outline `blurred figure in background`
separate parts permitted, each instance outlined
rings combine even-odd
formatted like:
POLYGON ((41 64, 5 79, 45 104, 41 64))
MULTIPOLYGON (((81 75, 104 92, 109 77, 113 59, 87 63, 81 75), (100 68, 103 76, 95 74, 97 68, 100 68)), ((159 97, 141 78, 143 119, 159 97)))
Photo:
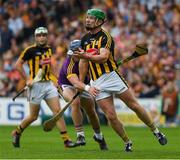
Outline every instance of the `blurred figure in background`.
POLYGON ((4 53, 9 49, 11 48, 11 45, 13 42, 14 41, 13 32, 9 29, 6 21, 3 21, 1 25, 0 26, 0 58, 2 57, 3 53, 4 53))
POLYGON ((170 80, 172 81, 168 81, 166 86, 164 88, 162 95, 162 114, 166 115, 165 116, 165 122, 167 126, 174 126, 176 125, 175 121, 176 123, 176 117, 178 109, 178 94, 174 81, 170 80))

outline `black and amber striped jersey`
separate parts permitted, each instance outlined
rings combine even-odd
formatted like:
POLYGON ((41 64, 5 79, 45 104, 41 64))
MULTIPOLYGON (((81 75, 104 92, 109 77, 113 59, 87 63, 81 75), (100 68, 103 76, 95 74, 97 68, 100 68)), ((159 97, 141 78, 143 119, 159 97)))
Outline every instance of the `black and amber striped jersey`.
POLYGON ((20 58, 28 63, 30 75, 30 79, 34 79, 39 69, 42 68, 44 72, 44 76, 42 80, 42 81, 46 81, 50 80, 51 68, 51 64, 52 48, 48 46, 44 47, 37 46, 36 44, 33 45, 28 47, 21 53, 20 58))
POLYGON ((114 59, 114 41, 110 34, 104 30, 102 28, 102 30, 95 34, 93 34, 87 33, 86 35, 82 37, 82 41, 81 43, 82 47, 85 51, 91 48, 97 48, 95 49, 105 48, 109 50, 110 51, 110 55, 108 59, 105 63, 101 63, 101 64, 95 62, 89 61, 90 70, 90 74, 92 79, 95 80, 101 76, 102 74, 107 73, 108 73, 117 69, 117 65, 114 59))

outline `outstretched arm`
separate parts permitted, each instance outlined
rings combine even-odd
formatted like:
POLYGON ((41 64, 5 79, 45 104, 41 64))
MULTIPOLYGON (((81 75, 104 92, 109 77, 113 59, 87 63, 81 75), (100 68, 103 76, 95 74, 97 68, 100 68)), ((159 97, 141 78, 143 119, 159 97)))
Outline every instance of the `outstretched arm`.
POLYGON ((73 86, 79 90, 82 91, 84 90, 90 93, 91 95, 96 96, 98 96, 96 95, 100 92, 99 91, 98 89, 94 87, 90 87, 90 86, 85 84, 79 80, 78 76, 75 74, 71 75, 73 76, 68 77, 68 79, 73 86))
POLYGON ((99 63, 104 63, 108 60, 110 53, 110 51, 109 50, 105 48, 102 48, 97 51, 93 51, 88 53, 81 49, 78 50, 80 51, 75 51, 73 55, 74 56, 75 56, 82 59, 88 60, 99 63))

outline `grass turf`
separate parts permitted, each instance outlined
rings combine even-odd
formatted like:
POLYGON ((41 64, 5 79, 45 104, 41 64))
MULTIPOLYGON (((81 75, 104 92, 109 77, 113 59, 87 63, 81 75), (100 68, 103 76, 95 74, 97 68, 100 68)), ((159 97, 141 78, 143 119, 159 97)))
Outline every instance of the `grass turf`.
MULTIPOLYGON (((64 148, 63 143, 60 137, 57 129, 55 129, 51 132, 47 133, 43 132, 41 127, 30 127, 25 130, 21 139, 21 148, 14 148, 11 143, 11 132, 14 127, 6 126, 0 126, 0 158, 3 159, 30 159, 28 158, 35 159, 157 159, 173 159, 180 158, 180 148, 179 150, 180 142, 180 128, 161 128, 162 131, 167 135, 168 139, 168 143, 165 147, 160 145, 155 138, 147 128, 126 127, 126 129, 133 142, 133 153, 124 153, 124 146, 122 141, 113 131, 109 126, 102 126, 102 130, 104 134, 106 140, 108 144, 109 150, 107 151, 100 151, 98 144, 92 139, 93 133, 92 129, 88 125, 84 127, 86 136, 86 146, 69 149, 64 148)), ((68 132, 74 141, 76 137, 73 126, 68 126, 68 132)))

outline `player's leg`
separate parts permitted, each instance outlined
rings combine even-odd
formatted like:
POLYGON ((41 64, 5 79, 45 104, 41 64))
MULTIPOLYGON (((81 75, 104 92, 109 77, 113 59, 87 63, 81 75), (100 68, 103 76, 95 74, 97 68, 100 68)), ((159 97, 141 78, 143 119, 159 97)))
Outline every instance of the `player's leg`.
MULTIPOLYGON (((65 122, 63 117, 59 119, 56 124, 60 132, 61 136, 62 140, 63 139, 65 147, 72 148, 70 147, 75 147, 75 145, 71 140, 67 132, 67 130, 65 122)), ((47 97, 45 100, 47 104, 53 113, 54 115, 58 113, 60 110, 61 109, 59 100, 58 96, 54 97, 50 97, 52 98, 47 97)))
POLYGON ((38 118, 39 110, 40 109, 39 104, 35 104, 31 103, 29 104, 30 110, 29 108, 30 112, 29 115, 25 118, 17 128, 12 131, 13 140, 12 144, 13 142, 14 147, 20 147, 20 139, 21 135, 25 128, 26 128, 34 121, 38 118))
MULTIPOLYGON (((73 102, 71 105, 71 112, 73 121, 77 135, 76 145, 78 146, 83 145, 85 145, 86 144, 84 131, 83 128, 83 117, 80 106, 80 100, 78 96, 73 102)), ((76 90, 75 89, 66 87, 66 88, 63 89, 63 97, 68 101, 70 101, 76 93, 76 90)))
MULTIPOLYGON (((43 84, 45 86, 41 86, 45 88, 43 99, 44 99, 49 107, 53 113, 54 115, 58 113, 61 109, 61 108, 58 95, 57 89, 53 84, 52 82, 47 82, 43 84)), ((64 146, 67 147, 72 148, 70 147, 75 147, 75 145, 71 140, 69 137, 68 133, 67 132, 66 125, 63 117, 59 119, 56 123, 57 126, 61 135, 61 139, 62 138, 64 142, 64 146)))
POLYGON ((34 121, 38 118, 39 111, 40 107, 39 105, 42 99, 41 98, 41 94, 40 85, 37 83, 32 86, 33 87, 28 88, 27 96, 29 103, 29 114, 21 123, 15 130, 14 129, 12 133, 13 137, 13 144, 15 147, 19 147, 20 146, 19 142, 20 144, 20 137, 24 129, 26 128, 34 121))
POLYGON ((120 120, 118 120, 117 114, 116 114, 114 105, 113 100, 113 96, 112 96, 105 98, 97 101, 98 104, 101 108, 105 114, 112 127, 118 135, 122 138, 125 143, 125 151, 129 152, 132 151, 132 143, 129 138, 123 126, 123 125, 120 120))
POLYGON ((165 145, 167 143, 167 139, 166 139, 165 135, 160 132, 157 127, 154 123, 147 111, 140 105, 135 97, 132 93, 130 89, 129 89, 124 92, 118 95, 121 100, 131 109, 135 112, 140 119, 153 131, 154 135, 158 138, 159 142, 161 145, 165 145))
POLYGON ((90 122, 94 131, 94 137, 93 135, 94 140, 98 142, 101 150, 107 150, 108 148, 103 135, 100 128, 100 124, 99 119, 95 110, 95 104, 94 100, 90 95, 86 95, 86 97, 81 96, 80 99, 81 101, 81 105, 85 111, 88 116, 90 122))

